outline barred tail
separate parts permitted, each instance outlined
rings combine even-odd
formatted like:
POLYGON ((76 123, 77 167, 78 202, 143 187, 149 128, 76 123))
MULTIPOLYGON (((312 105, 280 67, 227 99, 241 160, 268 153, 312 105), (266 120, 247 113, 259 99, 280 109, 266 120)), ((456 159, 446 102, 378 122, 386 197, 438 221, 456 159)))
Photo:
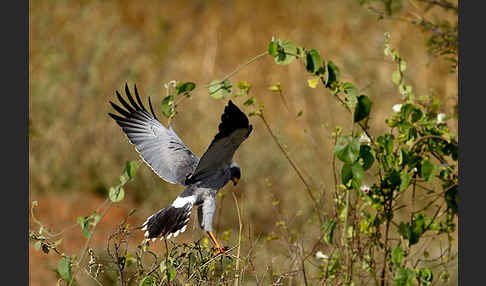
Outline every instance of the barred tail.
MULTIPOLYGON (((190 218, 190 216, 193 204, 192 202, 187 202, 183 205, 179 204, 174 204, 178 201, 176 200, 173 204, 161 210, 147 218, 147 219, 142 226, 142 231, 145 231, 145 238, 155 240, 155 238, 160 237, 161 239, 166 236, 169 240, 172 236, 177 237, 181 233, 185 231, 190 218)), ((178 199, 180 203, 180 199, 178 198, 178 199)))

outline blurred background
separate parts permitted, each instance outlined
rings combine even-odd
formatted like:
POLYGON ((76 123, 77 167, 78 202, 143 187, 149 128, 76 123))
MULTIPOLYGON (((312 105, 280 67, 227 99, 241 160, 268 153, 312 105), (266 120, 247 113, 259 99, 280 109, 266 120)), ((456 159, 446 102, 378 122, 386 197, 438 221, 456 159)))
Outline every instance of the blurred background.
MULTIPOLYGON (((165 93, 164 84, 172 80, 194 82, 200 87, 221 78, 252 57, 265 51, 272 37, 291 40, 298 45, 319 50, 323 58, 335 62, 340 68, 342 78, 353 83, 373 100, 371 133, 376 134, 385 128, 383 120, 401 98, 390 78, 395 66, 383 53, 383 34, 390 31, 392 44, 407 62, 406 78, 414 87, 416 94, 432 94, 440 98, 443 111, 449 114, 457 102, 457 73, 449 73, 448 62, 428 55, 425 44, 427 37, 418 27, 401 21, 383 20, 354 0, 260 1, 60 1, 30 1, 29 58, 29 149, 30 201, 38 201, 36 216, 56 233, 74 224, 77 218, 89 215, 105 200, 109 187, 116 184, 126 161, 138 159, 138 155, 121 130, 106 113, 111 112, 110 100, 116 101, 115 90, 122 91, 125 83, 132 87, 136 83, 143 101, 150 96, 160 120, 167 124, 160 111, 161 100, 165 93)), ((269 55, 242 70, 231 79, 234 87, 239 80, 246 80, 252 85, 251 94, 264 103, 266 118, 293 158, 320 191, 333 190, 331 163, 333 143, 330 135, 336 125, 349 126, 350 118, 326 90, 308 88, 305 67, 296 61, 288 66, 278 66, 269 55), (282 98, 267 89, 278 81, 289 108, 285 108, 282 98), (303 116, 295 117, 300 110, 303 116)), ((305 215, 310 209, 304 187, 257 117, 250 117, 255 130, 236 153, 235 159, 242 169, 242 177, 237 187, 228 184, 221 192, 215 224, 216 234, 227 245, 234 245, 238 230, 238 219, 230 192, 235 192, 240 203, 245 235, 262 239, 256 247, 255 266, 263 269, 273 263, 275 268, 285 254, 278 242, 266 238, 274 234, 278 218, 271 203, 278 199, 278 211, 297 229, 305 227, 305 215)), ((129 221, 133 226, 142 223, 146 217, 168 204, 182 191, 182 187, 165 183, 144 164, 139 167, 134 181, 125 186, 126 198, 114 207, 100 223, 91 246, 103 252, 108 236, 132 208, 138 209, 129 221)), ((194 91, 191 99, 182 101, 173 122, 175 130, 196 155, 202 155, 215 134, 226 100, 214 100, 204 87, 194 91)), ((30 285, 53 285, 57 280, 56 268, 59 258, 55 253, 45 254, 29 246, 30 285)), ((85 240, 78 227, 65 232, 61 248, 72 254, 81 252, 85 240)), ((180 242, 201 239, 205 234, 199 228, 194 215, 187 231, 175 239, 180 242)), ((246 98, 236 97, 233 101, 245 111, 250 111, 242 104, 246 98)), ((133 235, 133 246, 142 239, 142 232, 133 235)), ((403 1, 404 10, 414 10, 409 1, 403 1)), ((451 130, 457 130, 457 119, 450 119, 451 130)), ((437 11, 429 10, 426 16, 433 18, 437 11)), ((452 285, 457 284, 457 277, 451 277, 452 285)))

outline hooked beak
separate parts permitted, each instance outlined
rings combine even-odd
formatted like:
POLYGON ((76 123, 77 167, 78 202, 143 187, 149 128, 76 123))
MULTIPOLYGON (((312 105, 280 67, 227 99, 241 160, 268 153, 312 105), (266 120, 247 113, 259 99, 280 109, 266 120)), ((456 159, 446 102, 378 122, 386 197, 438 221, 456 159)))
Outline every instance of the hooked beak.
POLYGON ((232 177, 231 179, 233 182, 234 186, 236 186, 239 180, 237 177, 232 177))

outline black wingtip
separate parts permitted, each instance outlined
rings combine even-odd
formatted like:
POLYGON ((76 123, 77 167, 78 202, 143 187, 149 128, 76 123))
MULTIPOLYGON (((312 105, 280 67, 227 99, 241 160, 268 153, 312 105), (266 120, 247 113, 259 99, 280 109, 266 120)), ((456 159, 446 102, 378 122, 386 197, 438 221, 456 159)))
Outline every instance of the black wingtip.
POLYGON ((129 98, 131 96, 129 88, 127 82, 125 84, 125 92, 129 98))
POLYGON ((153 109, 152 102, 151 104, 151 99, 152 98, 148 97, 149 106, 152 114, 154 117, 154 118, 158 120, 158 119, 153 109))
POLYGON ((136 98, 139 105, 141 107, 143 111, 148 112, 142 102, 139 95, 136 84, 134 84, 134 89, 136 98))
POLYGON ((237 129, 242 128, 249 128, 249 122, 248 118, 245 113, 243 113, 230 99, 228 104, 225 108, 223 113, 221 117, 221 122, 219 126, 219 132, 216 136, 216 138, 222 138, 227 136, 237 129))

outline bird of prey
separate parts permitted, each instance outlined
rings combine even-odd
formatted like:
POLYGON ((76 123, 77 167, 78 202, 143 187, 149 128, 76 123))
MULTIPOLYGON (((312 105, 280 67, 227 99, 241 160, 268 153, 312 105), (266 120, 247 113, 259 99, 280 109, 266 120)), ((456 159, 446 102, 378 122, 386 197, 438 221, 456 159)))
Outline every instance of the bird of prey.
POLYGON ((116 91, 117 98, 124 108, 110 101, 111 105, 119 114, 108 113, 122 129, 143 160, 159 177, 172 184, 179 184, 185 187, 184 191, 168 206, 148 217, 141 227, 145 234, 146 239, 167 238, 175 237, 186 229, 193 206, 198 206, 197 210, 199 225, 208 235, 217 250, 217 254, 226 252, 218 242, 213 232, 213 219, 216 209, 216 202, 215 197, 219 190, 231 180, 236 185, 241 175, 240 167, 233 160, 233 155, 242 142, 249 136, 253 128, 245 114, 230 100, 224 110, 218 132, 200 159, 186 146, 173 129, 172 124, 167 128, 158 120, 149 97, 148 101, 151 113, 147 111, 139 96, 136 85, 134 87, 136 102, 133 98, 126 83, 125 90, 128 102, 116 91))

